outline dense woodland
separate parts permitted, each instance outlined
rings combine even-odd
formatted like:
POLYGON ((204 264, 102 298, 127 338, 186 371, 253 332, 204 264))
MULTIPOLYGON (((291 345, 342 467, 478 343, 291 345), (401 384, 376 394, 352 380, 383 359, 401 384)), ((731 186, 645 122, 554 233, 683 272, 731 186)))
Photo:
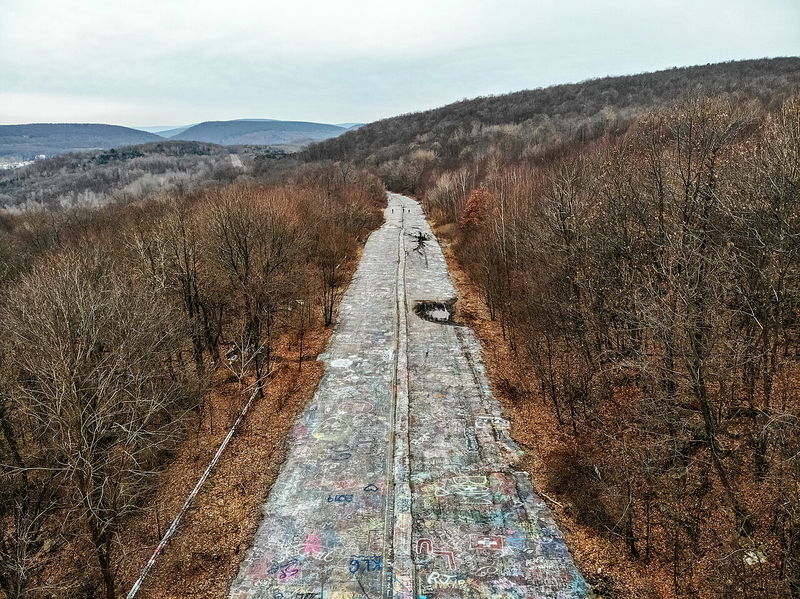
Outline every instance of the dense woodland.
POLYGON ((492 317, 499 320, 523 374, 509 383, 518 402, 529 402, 530 410, 550 409, 568 439, 551 454, 552 485, 568 500, 579 521, 616 542, 620 552, 668 580, 654 596, 779 598, 800 596, 800 360, 800 99, 796 96, 770 111, 757 102, 695 97, 641 116, 620 136, 605 136, 543 163, 507 160, 499 147, 487 158, 440 174, 423 195, 432 216, 455 241, 456 255, 483 292, 492 317))
MULTIPOLYGON (((128 521, 142 509, 177 444, 197 433, 203 420, 214 417, 204 409, 204 392, 222 376, 239 380, 242 401, 269 385, 277 339, 289 337, 300 352, 296 368, 302 368, 304 333, 331 323, 361 242, 380 221, 380 206, 385 200, 384 187, 376 177, 354 169, 318 166, 293 171, 278 183, 231 184, 102 207, 4 215, 0 223, 0 453, 3 475, 0 481, 0 586, 7 597, 116 597, 126 590, 116 580, 128 521)), ((230 407, 234 415, 241 403, 230 407)))

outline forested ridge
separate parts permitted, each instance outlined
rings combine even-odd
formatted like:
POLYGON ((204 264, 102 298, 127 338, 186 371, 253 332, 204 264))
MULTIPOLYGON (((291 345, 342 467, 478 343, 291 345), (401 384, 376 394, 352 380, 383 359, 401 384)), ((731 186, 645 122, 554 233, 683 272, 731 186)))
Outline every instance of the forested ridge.
POLYGON ((480 160, 499 148, 506 160, 532 160, 544 158, 571 145, 599 138, 607 133, 620 134, 639 116, 652 107, 669 105, 689 93, 711 96, 729 93, 742 100, 755 100, 773 107, 800 85, 800 57, 737 61, 671 69, 652 73, 595 79, 588 81, 465 100, 435 109, 384 119, 309 147, 305 153, 308 160, 352 160, 375 168, 395 191, 419 192, 423 190, 427 173, 441 167, 447 168, 462 161, 480 160))
POLYGON ((328 124, 297 121, 245 120, 236 120, 232 121, 209 121, 194 125, 170 138, 177 140, 188 140, 209 142, 226 145, 245 144, 275 145, 280 144, 301 144, 305 142, 322 140, 339 135, 345 131, 344 127, 328 124))
POLYGON ((157 141, 159 136, 136 129, 121 126, 100 124, 51 123, 38 123, 19 125, 0 125, 0 157, 15 157, 23 159, 32 159, 37 153, 49 156, 86 149, 106 148, 157 141))
POLYGON ((78 206, 101 206, 108 203, 128 201, 152 194, 183 191, 214 183, 229 183, 240 173, 232 167, 228 149, 212 143, 180 141, 160 141, 152 143, 121 147, 114 149, 71 153, 36 162, 23 168, 0 171, 0 206, 13 210, 66 209, 78 206))

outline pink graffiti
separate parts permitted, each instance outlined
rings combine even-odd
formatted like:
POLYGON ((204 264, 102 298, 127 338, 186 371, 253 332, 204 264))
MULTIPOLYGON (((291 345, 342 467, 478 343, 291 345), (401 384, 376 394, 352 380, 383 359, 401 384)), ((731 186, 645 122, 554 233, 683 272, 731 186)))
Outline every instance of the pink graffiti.
POLYGON ((316 534, 311 534, 307 535, 303 549, 303 553, 310 554, 315 554, 321 551, 322 547, 321 541, 320 537, 316 534))
POLYGON ((269 564, 266 562, 254 562, 250 568, 248 574, 248 576, 256 580, 261 580, 266 578, 270 575, 269 568, 269 564))

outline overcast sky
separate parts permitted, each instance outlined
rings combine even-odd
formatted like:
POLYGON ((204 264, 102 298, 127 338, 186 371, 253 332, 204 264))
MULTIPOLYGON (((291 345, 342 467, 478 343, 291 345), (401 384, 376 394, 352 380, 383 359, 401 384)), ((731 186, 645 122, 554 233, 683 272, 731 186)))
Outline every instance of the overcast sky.
POLYGON ((800 55, 800 0, 214 0, 0 0, 0 123, 55 122, 102 122, 135 126, 174 125, 239 118, 269 118, 326 122, 365 122, 480 95, 500 93, 613 74, 624 74, 734 59, 800 55))

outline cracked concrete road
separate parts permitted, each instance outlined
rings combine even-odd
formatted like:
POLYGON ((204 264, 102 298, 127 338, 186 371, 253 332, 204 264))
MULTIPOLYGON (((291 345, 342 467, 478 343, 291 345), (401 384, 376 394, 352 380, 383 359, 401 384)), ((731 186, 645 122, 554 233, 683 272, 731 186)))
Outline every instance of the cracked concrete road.
POLYGON ((345 599, 414 598, 579 599, 587 596, 586 588, 547 507, 535 493, 527 475, 513 468, 519 454, 487 383, 478 342, 469 329, 445 323, 448 300, 456 295, 440 248, 429 229, 419 204, 409 198, 391 193, 383 227, 370 236, 356 274, 342 302, 335 332, 324 356, 325 373, 314 398, 293 429, 288 456, 263 508, 264 519, 230 589, 230 599, 345 599), (418 316, 416 312, 430 312, 429 320, 418 316))

